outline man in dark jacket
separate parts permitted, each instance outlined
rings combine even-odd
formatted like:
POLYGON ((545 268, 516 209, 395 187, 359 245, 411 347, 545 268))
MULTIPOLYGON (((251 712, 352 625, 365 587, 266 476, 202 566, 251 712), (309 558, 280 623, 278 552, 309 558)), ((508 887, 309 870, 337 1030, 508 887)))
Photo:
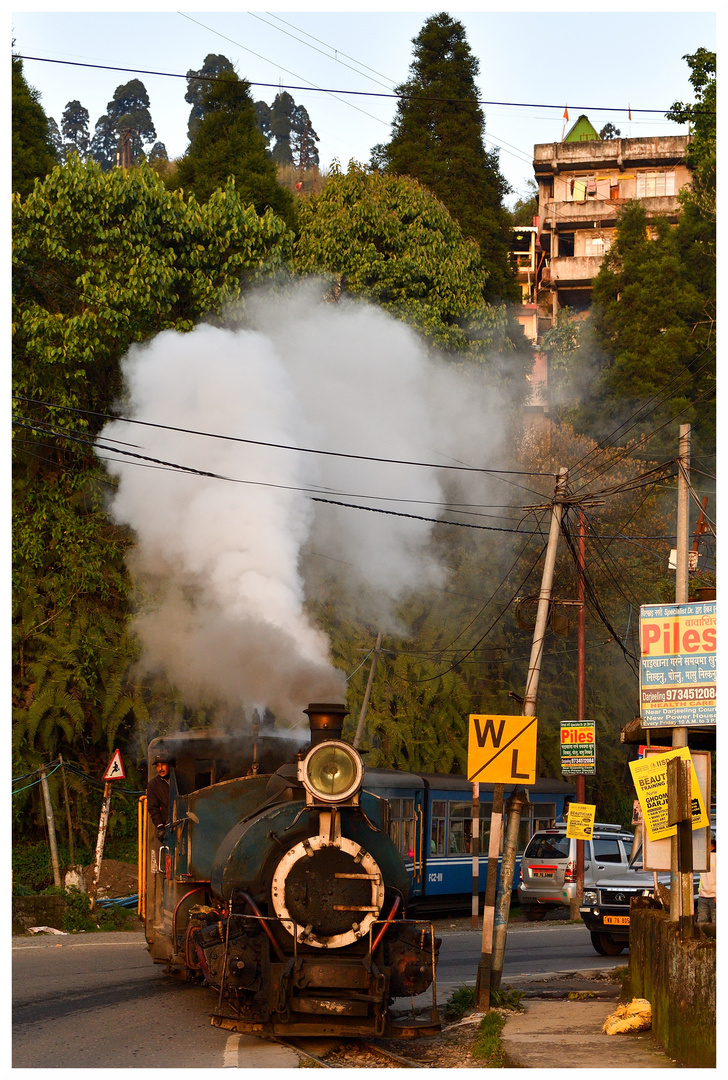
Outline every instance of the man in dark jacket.
POLYGON ((171 762, 167 755, 160 753, 153 758, 157 774, 148 782, 146 790, 148 812, 156 829, 159 842, 164 842, 166 827, 169 817, 170 783, 170 770, 171 762))

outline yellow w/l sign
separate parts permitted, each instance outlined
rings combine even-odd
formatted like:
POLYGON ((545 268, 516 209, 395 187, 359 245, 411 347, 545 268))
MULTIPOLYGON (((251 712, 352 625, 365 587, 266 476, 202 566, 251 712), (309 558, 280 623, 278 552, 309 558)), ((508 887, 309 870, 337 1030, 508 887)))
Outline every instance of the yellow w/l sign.
POLYGON ((476 782, 507 784, 512 783, 531 784, 535 783, 537 735, 537 719, 533 716, 501 716, 474 714, 469 716, 469 730, 467 778, 470 782, 476 782))

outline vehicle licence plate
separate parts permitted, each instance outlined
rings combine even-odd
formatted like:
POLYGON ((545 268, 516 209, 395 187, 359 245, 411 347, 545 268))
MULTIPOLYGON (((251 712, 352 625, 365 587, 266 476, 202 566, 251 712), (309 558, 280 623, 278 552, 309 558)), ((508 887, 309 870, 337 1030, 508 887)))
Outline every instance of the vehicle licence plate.
POLYGON ((542 878, 552 878, 554 875, 556 870, 555 866, 548 865, 536 866, 535 865, 531 867, 531 873, 533 877, 542 878))
POLYGON ((604 916, 603 920, 605 925, 623 925, 625 926, 630 924, 630 916, 604 916))

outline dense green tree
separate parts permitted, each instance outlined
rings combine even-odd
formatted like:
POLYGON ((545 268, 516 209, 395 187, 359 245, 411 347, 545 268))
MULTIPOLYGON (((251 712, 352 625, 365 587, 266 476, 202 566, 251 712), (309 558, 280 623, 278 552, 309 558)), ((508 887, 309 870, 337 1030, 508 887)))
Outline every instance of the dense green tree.
POLYGON ((111 118, 105 114, 97 120, 94 132, 90 145, 90 158, 101 167, 104 172, 111 170, 117 163, 118 137, 115 127, 111 118))
POLYGON ((517 301, 518 294, 510 261, 510 218, 502 203, 510 188, 500 171, 497 152, 484 149, 484 121, 475 82, 480 66, 470 50, 463 25, 444 12, 429 18, 414 41, 414 56, 409 80, 396 89, 399 99, 390 142, 372 149, 372 164, 399 175, 411 175, 433 192, 447 207, 466 235, 478 241, 483 265, 487 275, 486 297, 517 301))
POLYGON ((538 215, 538 186, 535 181, 529 179, 526 183, 527 191, 517 199, 511 212, 511 219, 513 226, 532 226, 534 216, 538 215))
POLYGON ((662 219, 648 221, 645 210, 637 201, 627 205, 619 215, 615 241, 605 258, 593 288, 593 327, 604 357, 595 409, 599 414, 602 426, 616 426, 619 417, 646 409, 641 422, 630 425, 630 438, 673 417, 692 424, 698 444, 705 452, 715 445, 714 395, 715 377, 713 335, 714 308, 693 279, 680 250, 680 232, 662 219))
POLYGON ((272 156, 277 165, 293 165, 293 156, 290 143, 292 115, 295 104, 294 100, 290 94, 284 91, 276 95, 270 110, 270 118, 269 122, 271 134, 275 141, 272 150, 272 156))
POLYGON ((61 163, 64 156, 64 145, 61 133, 55 120, 53 117, 48 117, 48 140, 56 163, 61 163))
MULTIPOLYGON (((504 308, 487 305, 482 298, 482 275, 477 244, 466 239, 444 205, 414 179, 371 173, 351 162, 346 175, 334 168, 321 194, 303 204, 300 211, 301 233, 295 249, 294 267, 301 273, 330 275, 335 296, 343 291, 367 298, 420 330, 438 348, 484 360, 488 349, 504 344, 505 318, 504 308)), ((514 384, 525 383, 523 370, 512 374, 514 384)))
MULTIPOLYGON (((179 707, 169 687, 138 682, 131 673, 138 646, 128 628, 128 583, 123 560, 129 541, 126 531, 110 524, 103 506, 109 482, 90 445, 120 389, 119 362, 130 345, 166 328, 188 331, 203 317, 214 321, 247 284, 288 261, 292 236, 271 211, 260 217, 240 200, 232 181, 203 204, 168 189, 148 166, 103 173, 99 165, 72 156, 23 199, 14 196, 13 327, 14 444, 13 555, 13 771, 22 773, 61 751, 66 759, 102 763, 112 744, 136 747, 137 729, 144 734, 150 704, 179 707)), ((38 809, 37 791, 22 797, 15 808, 26 828, 38 809)))
POLYGON ((691 69, 690 82, 695 92, 696 100, 694 104, 675 102, 667 114, 667 118, 681 124, 690 123, 691 133, 687 162, 692 174, 692 197, 706 216, 715 217, 717 147, 716 142, 717 92, 716 73, 716 53, 700 48, 694 53, 683 56, 691 69))
POLYGON ((296 105, 293 111, 291 124, 292 132, 291 146, 295 166, 300 170, 309 169, 319 165, 319 154, 316 144, 320 139, 311 124, 309 114, 303 105, 296 105))
POLYGON ((144 146, 154 142, 157 136, 150 112, 150 104, 147 92, 142 80, 134 79, 117 87, 104 115, 97 120, 90 148, 91 157, 107 171, 116 165, 122 138, 127 138, 132 165, 144 159, 144 146))
POLYGON ((234 67, 230 60, 222 54, 208 54, 201 68, 197 70, 191 69, 187 71, 187 90, 185 94, 185 101, 192 105, 188 125, 188 139, 192 140, 196 133, 200 122, 205 114, 205 97, 210 81, 216 78, 223 72, 234 72, 234 67))
POLYGON ((24 76, 22 58, 12 55, 12 190, 24 196, 32 190, 35 180, 46 176, 57 164, 49 130, 49 122, 40 103, 38 92, 29 86, 24 76))
POLYGON ((310 168, 320 163, 316 144, 318 136, 312 127, 308 113, 305 107, 296 104, 291 95, 286 92, 280 92, 275 98, 268 115, 268 125, 271 137, 276 138, 272 151, 273 160, 279 165, 293 165, 297 168, 310 168))
POLYGON ((77 152, 82 159, 86 157, 90 147, 89 118, 88 110, 84 108, 78 100, 74 100, 67 103, 61 121, 61 132, 65 141, 64 148, 65 153, 77 152))
POLYGON ((245 202, 251 203, 260 215, 270 208, 291 226, 296 222, 293 195, 278 184, 275 166, 267 150, 264 138, 258 129, 255 106, 250 96, 248 83, 239 79, 235 73, 223 71, 214 82, 205 84, 202 94, 203 115, 185 155, 179 160, 173 183, 194 194, 199 202, 205 202, 217 188, 224 187, 229 177, 234 177, 239 197, 245 202))

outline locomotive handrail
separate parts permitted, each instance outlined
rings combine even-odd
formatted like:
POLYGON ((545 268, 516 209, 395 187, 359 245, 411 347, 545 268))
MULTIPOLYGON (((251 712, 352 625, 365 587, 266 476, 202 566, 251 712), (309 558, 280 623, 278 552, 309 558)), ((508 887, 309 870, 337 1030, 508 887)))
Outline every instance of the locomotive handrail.
POLYGON ((419 853, 418 864, 416 868, 416 877, 417 881, 421 881, 422 877, 423 857, 423 842, 424 832, 423 809, 421 803, 418 809, 420 822, 419 839, 419 853))

